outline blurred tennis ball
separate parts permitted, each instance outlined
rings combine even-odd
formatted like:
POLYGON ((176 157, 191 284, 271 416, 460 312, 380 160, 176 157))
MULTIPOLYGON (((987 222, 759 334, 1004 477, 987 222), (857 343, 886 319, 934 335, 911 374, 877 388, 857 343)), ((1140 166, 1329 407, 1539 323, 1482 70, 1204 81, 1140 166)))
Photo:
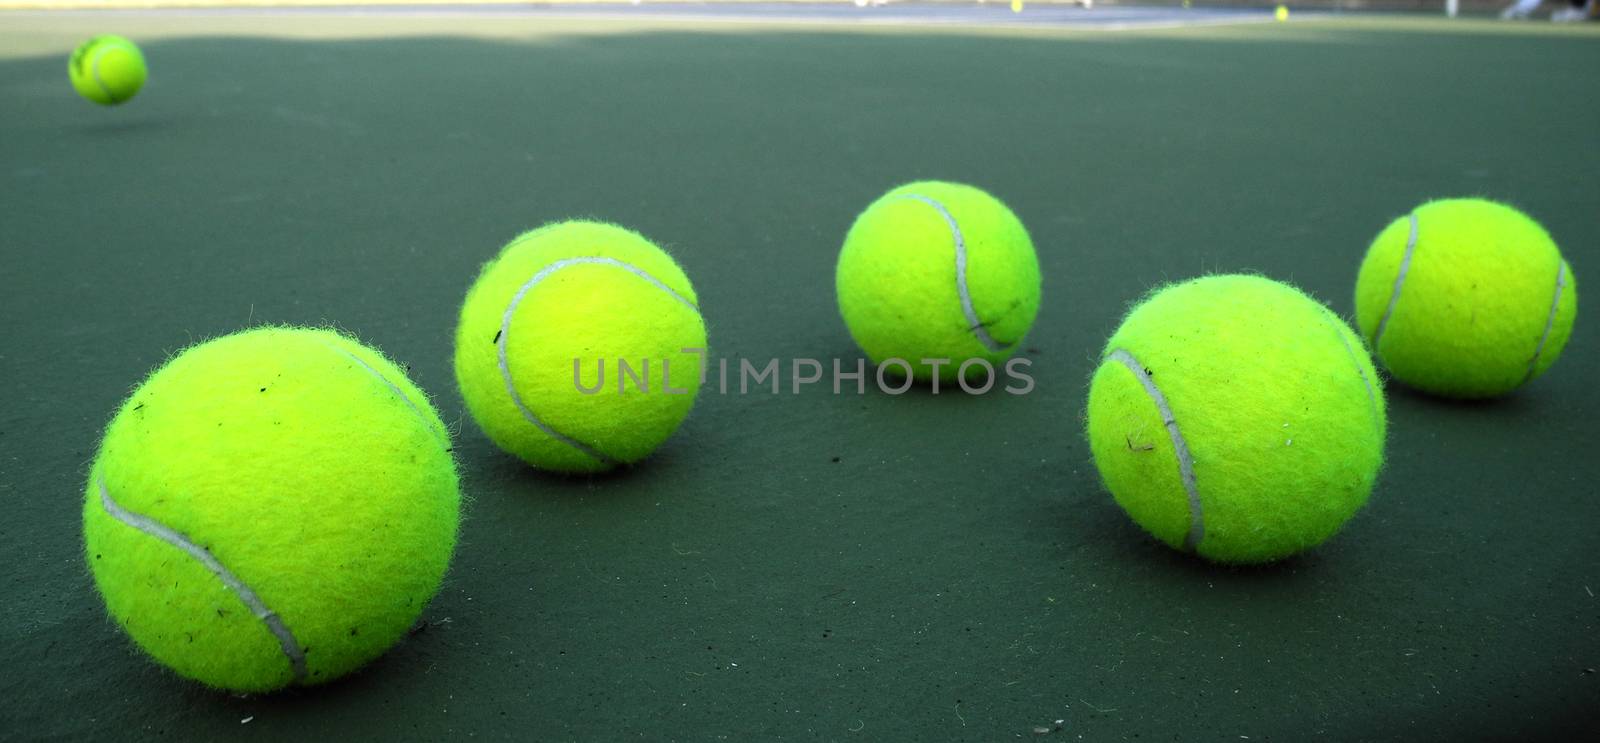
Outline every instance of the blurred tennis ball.
POLYGON ((117 35, 99 35, 88 40, 75 49, 69 60, 69 77, 74 88, 85 99, 103 105, 118 105, 134 97, 146 82, 147 68, 142 52, 132 41, 117 35))

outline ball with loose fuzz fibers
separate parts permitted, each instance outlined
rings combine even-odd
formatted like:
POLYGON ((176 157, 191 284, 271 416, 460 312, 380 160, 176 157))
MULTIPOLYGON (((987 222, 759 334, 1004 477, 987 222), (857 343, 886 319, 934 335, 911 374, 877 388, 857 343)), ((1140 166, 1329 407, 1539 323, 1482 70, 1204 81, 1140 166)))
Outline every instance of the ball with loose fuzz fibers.
POLYGON ((1220 274, 1163 287, 1134 308, 1106 344, 1090 388, 1087 432, 1094 460, 1107 488, 1136 523, 1170 546, 1223 563, 1259 563, 1279 559, 1316 546, 1335 534, 1368 499, 1381 463, 1386 430, 1385 405, 1378 379, 1365 347, 1348 326, 1325 307, 1294 288, 1257 276, 1220 274))
POLYGON ((1361 266, 1354 295, 1359 328, 1379 359, 1394 377, 1418 389, 1447 397, 1482 398, 1502 395, 1544 373, 1560 355, 1569 338, 1576 314, 1577 285, 1571 269, 1546 231, 1532 219, 1511 207, 1481 199, 1446 199, 1426 203, 1387 226, 1373 242, 1361 266))
POLYGON ((841 313, 854 340, 875 364, 894 358, 907 362, 915 379, 956 379, 969 359, 997 365, 1010 356, 1031 327, 1040 303, 1040 271, 1032 242, 1022 223, 1002 202, 974 187, 953 183, 926 181, 899 186, 872 203, 855 221, 847 235, 836 266, 836 289, 841 313), (948 360, 949 364, 923 363, 923 359, 948 360))
POLYGON ((189 347, 157 370, 134 391, 111 421, 90 472, 83 515, 87 559, 110 614, 146 653, 181 675, 220 689, 254 693, 326 682, 351 672, 385 652, 408 632, 440 585, 455 545, 460 499, 449 434, 426 396, 384 355, 332 330, 262 327, 189 347))
POLYGON ((134 43, 124 37, 113 35, 102 35, 93 37, 76 48, 69 59, 69 77, 74 88, 85 99, 103 105, 116 105, 127 101, 137 94, 146 81, 147 69, 142 52, 134 43))
POLYGON ((699 387, 706 351, 706 330, 691 282, 671 257, 639 234, 615 225, 583 220, 551 224, 519 236, 483 269, 466 296, 456 333, 455 370, 460 390, 474 419, 498 446, 537 467, 560 472, 597 472, 644 459, 670 437, 690 412, 699 387))

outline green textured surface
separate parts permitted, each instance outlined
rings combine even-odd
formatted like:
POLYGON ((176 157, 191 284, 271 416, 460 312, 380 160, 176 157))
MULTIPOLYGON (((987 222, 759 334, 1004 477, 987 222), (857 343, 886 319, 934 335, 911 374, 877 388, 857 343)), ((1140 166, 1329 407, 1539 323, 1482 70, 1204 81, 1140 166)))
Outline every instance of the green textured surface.
POLYGON ((1133 526, 1098 484, 1079 421, 1096 352, 1132 300, 1156 283, 1211 271, 1253 270, 1295 282, 1346 315, 1358 264, 1377 228, 1427 197, 1465 193, 1514 200, 1547 226, 1579 273, 1596 261, 1600 103, 1586 74, 1600 50, 1594 33, 1410 20, 1122 35, 702 31, 558 36, 511 21, 198 19, 115 24, 75 17, 0 17, 0 315, 6 319, 0 353, 0 661, 0 730, 59 737, 271 738, 1008 739, 1063 719, 1058 738, 1093 740, 1524 739, 1592 731, 1600 705, 1596 346, 1583 316, 1560 364, 1516 394, 1486 405, 1441 403, 1391 386, 1388 464, 1367 507, 1325 548, 1267 569, 1225 570, 1174 553, 1133 526), (456 561, 421 633, 346 681, 277 697, 229 698, 181 681, 142 659, 104 614, 81 556, 77 508, 98 433, 129 389, 172 350, 253 322, 340 323, 406 365, 455 426, 467 508, 456 561), (1037 385, 1031 396, 831 395, 819 384, 796 396, 701 394, 695 413, 645 467, 610 478, 565 480, 533 475, 465 422, 449 366, 456 307, 480 264, 520 231, 559 217, 598 216, 632 226, 673 252, 693 280, 719 353, 732 357, 854 356, 830 292, 838 245, 855 214, 888 187, 920 177, 971 182, 1006 197, 1036 242, 1047 292, 1026 349, 1037 385), (111 110, 79 100, 65 80, 64 57, 83 37, 114 30, 140 42, 155 74, 136 100, 111 110))

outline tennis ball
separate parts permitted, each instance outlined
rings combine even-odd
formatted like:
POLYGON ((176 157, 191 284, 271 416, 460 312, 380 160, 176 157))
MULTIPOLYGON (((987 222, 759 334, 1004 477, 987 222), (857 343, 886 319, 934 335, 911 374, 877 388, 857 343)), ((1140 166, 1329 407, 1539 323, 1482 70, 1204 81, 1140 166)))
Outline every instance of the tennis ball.
POLYGON ((841 314, 855 342, 877 364, 893 358, 907 361, 916 380, 955 379, 969 359, 995 364, 1008 358, 1030 329, 1040 303, 1040 272, 1032 242, 1024 226, 1004 204, 978 188, 954 183, 926 181, 899 186, 872 203, 854 222, 847 235, 836 266, 836 289, 841 314), (924 360, 949 360, 948 364, 924 364, 924 360))
POLYGON ((158 369, 132 393, 109 424, 89 476, 83 515, 86 557, 110 615, 148 654, 177 673, 218 689, 259 692, 338 679, 383 653, 407 633, 440 584, 455 544, 459 505, 458 483, 447 431, 426 396, 382 354, 332 330, 261 327, 189 347, 158 369))
POLYGON ((81 96, 90 101, 104 105, 118 105, 135 96, 145 83, 147 75, 145 60, 139 48, 127 38, 114 35, 99 35, 88 40, 75 49, 69 60, 69 76, 73 86, 81 96))
POLYGON ((1571 333, 1576 313, 1577 287, 1572 271, 1548 233, 1532 219, 1507 205, 1470 198, 1431 201, 1389 224, 1374 240, 1359 270, 1355 294, 1357 323, 1377 357, 1395 378, 1418 389, 1448 397, 1481 398, 1502 395, 1544 373, 1560 355, 1571 333))
POLYGON ((1087 410, 1087 433, 1095 463, 1110 493, 1136 523, 1167 545, 1223 563, 1259 563, 1279 559, 1318 545, 1336 533, 1367 500, 1381 463, 1386 427, 1384 398, 1367 351, 1347 325, 1322 305, 1292 287, 1257 276, 1221 274, 1163 287, 1135 307, 1108 341, 1091 382, 1087 410))
POLYGON ((455 371, 461 393, 475 421, 498 446, 537 467, 562 472, 599 472, 643 459, 669 438, 689 413, 700 385, 707 335, 690 280, 670 256, 638 234, 616 225, 587 221, 550 224, 517 237, 484 267, 465 298, 456 332, 455 371))

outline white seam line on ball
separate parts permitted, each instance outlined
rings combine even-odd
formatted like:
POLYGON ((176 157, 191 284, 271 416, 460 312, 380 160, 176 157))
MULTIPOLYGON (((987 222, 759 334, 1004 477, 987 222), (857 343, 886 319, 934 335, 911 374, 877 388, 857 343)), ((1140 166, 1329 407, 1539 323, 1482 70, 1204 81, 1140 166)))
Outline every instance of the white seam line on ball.
POLYGON ((100 61, 106 51, 102 49, 95 52, 92 59, 91 66, 92 75, 96 83, 105 94, 107 98, 113 102, 118 102, 118 98, 111 90, 101 77, 99 67, 100 61))
POLYGON ((209 552, 180 533, 146 516, 126 510, 111 497, 103 475, 97 475, 97 484, 103 509, 113 518, 149 535, 174 546, 197 560, 213 574, 243 602, 258 619, 262 621, 276 638, 292 669, 295 681, 305 680, 307 673, 305 653, 285 623, 256 593, 209 552))
POLYGON ((1419 223, 1417 215, 1413 212, 1409 217, 1409 233, 1407 242, 1400 266, 1395 279, 1390 299, 1378 324, 1372 340, 1373 352, 1378 353, 1379 345, 1399 299, 1404 282, 1407 276, 1414 251, 1418 241, 1419 231, 1419 223))
POLYGON ((1534 353, 1529 362, 1528 369, 1522 383, 1530 381, 1535 375, 1538 362, 1548 341, 1555 321, 1566 282, 1566 263, 1562 260, 1558 266, 1558 270, 1552 302, 1545 327, 1534 353))
POLYGON ((536 416, 522 399, 516 389, 510 370, 507 349, 511 323, 517 308, 527 293, 535 286, 557 271, 571 266, 584 264, 607 265, 623 269, 641 278, 660 289, 698 314, 698 308, 689 300, 641 268, 609 257, 588 256, 562 259, 543 267, 518 289, 504 311, 496 343, 499 368, 509 396, 524 418, 545 434, 603 463, 612 464, 617 462, 595 449, 556 430, 536 416))
POLYGON ((1109 358, 1122 364, 1133 373, 1157 408, 1168 431, 1178 463, 1181 478, 1188 502, 1191 519, 1190 526, 1184 542, 1184 550, 1191 552, 1196 551, 1204 536, 1203 509, 1200 501, 1192 457, 1167 400, 1140 362, 1124 349, 1117 349, 1110 354, 1109 358))
POLYGON ((324 344, 330 349, 349 358, 357 364, 364 370, 379 381, 409 406, 425 427, 435 432, 440 437, 443 448, 448 452, 451 448, 448 433, 434 426, 432 420, 433 416, 427 414, 396 384, 376 369, 349 351, 329 344, 324 344))
POLYGON ((1344 321, 1327 308, 1323 307, 1323 318, 1346 351, 1358 375, 1362 380, 1369 398, 1369 404, 1375 420, 1378 418, 1378 392, 1373 380, 1369 379, 1365 369, 1361 364, 1356 351, 1349 342, 1345 334, 1341 332, 1339 326, 1344 325, 1344 321))
POLYGON ((968 259, 964 236, 956 220, 942 204, 931 198, 916 194, 905 194, 900 197, 918 201, 935 209, 947 224, 954 240, 956 286, 962 310, 968 325, 969 330, 980 343, 991 352, 997 352, 1009 347, 992 338, 976 313, 967 282, 967 263, 968 259))

